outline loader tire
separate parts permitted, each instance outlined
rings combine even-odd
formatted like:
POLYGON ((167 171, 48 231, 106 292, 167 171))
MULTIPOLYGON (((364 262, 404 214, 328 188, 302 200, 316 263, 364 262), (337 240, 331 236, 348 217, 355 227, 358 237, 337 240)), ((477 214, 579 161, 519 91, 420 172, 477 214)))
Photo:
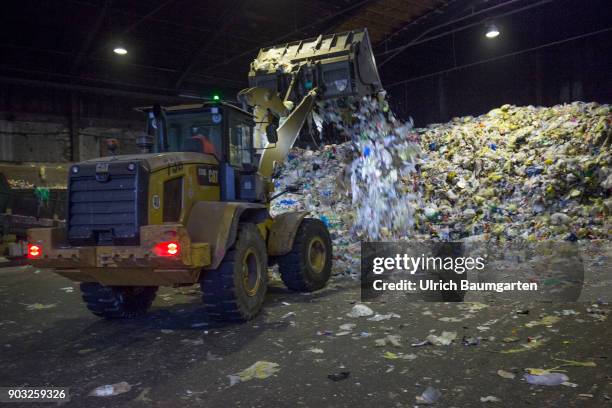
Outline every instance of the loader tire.
POLYGON ((329 279, 331 274, 332 247, 329 233, 324 223, 317 219, 306 218, 302 222, 296 234, 291 252, 278 258, 279 272, 284 283, 290 290, 302 292, 310 292, 323 288, 329 279))
POLYGON ((237 239, 233 246, 229 249, 219 267, 215 270, 206 271, 201 281, 202 297, 205 309, 210 319, 219 322, 240 322, 247 321, 255 317, 260 311, 264 301, 267 290, 267 253, 265 241, 254 224, 240 224, 237 239))
POLYGON ((85 302, 88 309, 97 316, 109 319, 131 319, 139 317, 145 314, 151 306, 158 290, 158 286, 104 286, 98 283, 88 282, 82 282, 80 286, 82 297, 85 302))

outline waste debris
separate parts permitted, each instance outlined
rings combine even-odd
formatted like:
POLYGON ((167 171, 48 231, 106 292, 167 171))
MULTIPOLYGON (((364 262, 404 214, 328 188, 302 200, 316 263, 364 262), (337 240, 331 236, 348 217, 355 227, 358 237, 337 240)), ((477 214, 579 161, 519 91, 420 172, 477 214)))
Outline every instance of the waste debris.
POLYGON ((352 160, 348 169, 350 176, 350 189, 354 213, 353 230, 359 235, 372 240, 397 239, 411 235, 414 223, 414 214, 419 199, 414 182, 420 149, 416 135, 413 131, 412 124, 399 121, 390 110, 383 93, 377 97, 349 98, 345 100, 329 100, 318 103, 318 112, 313 112, 313 119, 319 129, 321 120, 332 124, 351 141, 352 151, 350 156, 352 160))
POLYGON ((540 337, 535 337, 527 340, 529 341, 520 345, 521 347, 510 349, 500 351, 500 353, 505 354, 511 354, 523 352, 533 350, 538 348, 544 345, 548 340, 544 338, 540 337))
POLYGON ((482 339, 482 337, 468 337, 464 336, 462 339, 462 343, 466 346, 477 346, 481 343, 482 339))
POLYGON ((494 396, 485 396, 487 397, 482 397, 480 398, 480 402, 501 402, 501 399, 498 398, 494 396))
POLYGON ((53 308, 57 305, 55 304, 47 304, 36 303, 32 304, 26 305, 26 309, 30 311, 37 310, 41 310, 53 308))
POLYGON ((383 354, 383 358, 394 360, 395 359, 399 359, 400 357, 398 354, 391 352, 388 351, 383 354))
POLYGON ((319 104, 318 121, 332 123, 346 138, 346 143, 323 146, 315 150, 295 148, 290 153, 279 178, 275 179, 276 188, 281 191, 290 185, 302 185, 302 194, 288 194, 272 202, 271 213, 276 214, 292 210, 306 210, 326 223, 332 235, 335 274, 358 274, 360 239, 395 240, 408 237, 418 240, 436 240, 517 241, 610 239, 612 200, 612 166, 610 105, 578 102, 547 107, 505 105, 480 116, 456 118, 449 122, 418 129, 396 119, 383 102, 372 97, 359 100, 319 104))
POLYGON ((503 378, 509 379, 513 379, 517 376, 514 373, 510 372, 501 369, 497 371, 497 375, 503 378))
POLYGON ((528 373, 524 374, 524 379, 530 384, 534 385, 555 386, 560 385, 564 383, 569 381, 569 377, 562 373, 558 373, 542 373, 541 375, 533 374, 528 373))
POLYGON ((128 383, 124 381, 118 383, 106 385, 101 386, 96 388, 89 393, 89 396, 102 397, 106 397, 113 396, 129 392, 133 386, 128 383))
POLYGON ((368 307, 368 306, 361 304, 355 304, 349 313, 348 312, 346 316, 354 318, 370 316, 374 314, 373 310, 368 307))
POLYGON ((280 370, 279 364, 273 362, 263 361, 258 361, 247 368, 235 374, 228 375, 230 382, 230 386, 243 382, 249 381, 256 378, 259 379, 263 379, 267 378, 271 376, 280 370))
POLYGON ((350 372, 346 371, 342 371, 344 372, 340 372, 327 375, 328 379, 329 379, 335 382, 337 382, 349 378, 350 374, 350 372))
POLYGON ((433 334, 428 335, 426 338, 427 342, 430 344, 438 346, 447 346, 451 344, 455 340, 457 336, 457 332, 451 332, 443 331, 441 335, 437 336, 433 334))
POLYGON ((428 386, 424 392, 419 396, 416 396, 416 402, 422 404, 434 404, 439 400, 442 395, 440 391, 432 386, 428 386))
POLYGON ((427 207, 418 213, 422 232, 439 238, 456 240, 469 236, 487 235, 498 240, 585 239, 610 238, 610 214, 612 207, 609 190, 612 185, 612 154, 609 147, 611 142, 610 106, 593 103, 574 102, 570 104, 542 107, 505 105, 480 116, 457 118, 448 123, 431 125, 419 130, 421 146, 427 146, 428 156, 421 164, 421 185, 427 207))
POLYGON ((395 347, 401 347, 401 336, 397 335, 388 335, 384 338, 378 339, 375 340, 375 346, 378 347, 383 347, 389 344, 395 347))
POLYGON ((384 314, 382 315, 377 313, 373 316, 367 319, 369 321, 374 321, 376 322, 386 320, 393 318, 400 318, 401 316, 395 313, 384 314))
POLYGON ((529 328, 542 325, 545 326, 551 326, 561 320, 559 316, 547 315, 549 316, 545 316, 541 319, 536 321, 532 321, 525 324, 525 327, 529 327, 529 328))

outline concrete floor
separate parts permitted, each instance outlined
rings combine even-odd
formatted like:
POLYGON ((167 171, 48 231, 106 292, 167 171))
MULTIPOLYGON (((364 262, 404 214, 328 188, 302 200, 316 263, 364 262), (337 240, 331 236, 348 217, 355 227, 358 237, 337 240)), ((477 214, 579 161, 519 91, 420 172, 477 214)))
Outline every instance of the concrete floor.
MULTIPOLYGON (((63 386, 71 388, 69 407, 236 407, 352 407, 356 406, 409 407, 417 405, 415 398, 431 385, 442 393, 436 407, 514 406, 519 407, 591 407, 612 406, 612 320, 586 311, 590 304, 517 304, 495 305, 480 309, 471 304, 411 303, 399 308, 377 302, 368 305, 378 313, 396 312, 402 317, 376 322, 345 316, 359 299, 359 285, 347 279, 337 279, 321 292, 306 295, 289 293, 278 284, 271 288, 262 314, 250 323, 221 327, 208 327, 199 303, 199 288, 161 289, 150 315, 137 321, 106 321, 89 314, 82 303, 77 285, 49 272, 28 267, 0 267, 0 386, 63 386), (596 367, 565 367, 570 382, 578 386, 533 386, 521 379, 524 368, 550 368, 563 363, 555 359, 595 362, 596 367), (258 361, 276 362, 281 370, 269 377, 230 385, 229 375, 237 373, 258 361), (432 332, 457 331, 457 339, 451 346, 410 347, 432 332), (131 385, 130 392, 108 397, 87 396, 95 387, 124 381, 131 385), (524 324, 557 312, 561 318, 556 324, 528 327, 524 324), (374 341, 389 335, 400 335, 400 346, 377 347, 374 341), (462 336, 485 338, 478 346, 463 346, 462 336), (350 372, 349 378, 335 382, 328 379, 329 373, 350 372), (338 335, 340 324, 356 323, 350 334, 338 335), (530 336, 539 339, 536 348, 522 347, 530 336), (503 378, 496 373, 500 369, 517 374, 515 379, 503 378), (496 396, 501 402, 481 403, 481 397, 496 396), (503 343, 503 337, 517 337, 519 342, 503 343), (517 310, 529 310, 529 314, 517 314, 517 310), (521 352, 498 353, 507 349, 521 352)), ((29 403, 20 406, 54 406, 29 403)))

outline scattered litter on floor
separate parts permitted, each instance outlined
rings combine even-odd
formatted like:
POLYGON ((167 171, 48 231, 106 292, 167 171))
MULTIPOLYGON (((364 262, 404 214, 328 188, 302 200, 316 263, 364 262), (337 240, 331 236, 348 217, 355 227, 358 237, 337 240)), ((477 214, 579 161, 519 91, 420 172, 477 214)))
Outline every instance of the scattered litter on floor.
POLYGON ((204 340, 202 339, 183 339, 182 341, 181 339, 181 343, 189 345, 196 346, 202 345, 204 344, 204 340))
POLYGON ((382 315, 377 313, 373 316, 367 319, 369 321, 373 321, 377 322, 379 321, 388 320, 392 318, 400 318, 401 316, 395 313, 383 314, 382 315))
POLYGON ((591 361, 583 361, 585 362, 555 358, 553 359, 559 361, 563 362, 564 363, 556 367, 558 368, 570 366, 577 367, 596 367, 597 365, 595 362, 591 361))
POLYGON ((422 404, 435 404, 439 400, 442 395, 440 391, 432 386, 428 386, 424 392, 420 395, 416 397, 416 402, 422 404))
POLYGON ((228 375, 230 382, 230 386, 243 382, 249 381, 253 379, 265 379, 280 371, 279 364, 273 362, 263 361, 258 361, 247 368, 235 374, 228 375))
POLYGON ((133 386, 128 383, 124 381, 117 383, 108 385, 104 385, 96 388, 89 393, 89 396, 104 397, 114 396, 117 395, 129 392, 133 386))
POLYGON ((37 310, 41 310, 48 309, 56 307, 57 304, 47 304, 36 303, 32 304, 26 305, 26 309, 30 311, 37 310))
POLYGON ((397 354, 392 352, 386 351, 388 352, 383 353, 383 358, 393 360, 398 359, 401 357, 397 354))
POLYGON ((353 330, 356 326, 356 324, 350 323, 346 323, 348 324, 343 324, 339 326, 339 329, 345 331, 349 331, 353 330))
POLYGON ((542 325, 543 326, 551 326, 556 323, 560 321, 561 319, 560 317, 551 315, 547 315, 549 316, 545 316, 539 320, 535 321, 531 321, 525 324, 525 327, 529 327, 529 328, 538 326, 542 325))
POLYGON ((307 352, 313 353, 317 354, 321 354, 324 353, 324 350, 319 348, 312 348, 304 351, 307 352))
POLYGON ((342 371, 344 372, 340 372, 327 375, 328 379, 329 379, 335 382, 341 381, 349 378, 350 374, 350 372, 346 371, 342 371))
POLYGON ((510 372, 501 369, 497 371, 497 375, 503 378, 509 379, 513 379, 517 376, 514 373, 510 372))
POLYGON ((522 347, 505 350, 499 352, 505 354, 510 354, 524 352, 536 349, 544 345, 548 340, 543 338, 539 337, 537 338, 533 338, 526 343, 521 344, 522 347))
POLYGON ((349 313, 348 312, 346 316, 354 318, 370 316, 374 314, 373 310, 367 306, 363 304, 355 304, 349 313))
POLYGON ((457 332, 451 332, 443 331, 441 335, 439 336, 431 334, 426 337, 425 341, 417 343, 414 343, 410 346, 416 347, 425 345, 430 344, 438 346, 447 346, 451 344, 455 340, 457 336, 457 332))
POLYGON ((395 347, 401 347, 401 336, 397 335, 387 335, 384 340, 389 344, 395 347))
POLYGON ((530 374, 528 373, 524 374, 524 378, 529 384, 536 385, 552 386, 556 386, 569 381, 569 377, 562 373, 558 373, 543 373, 540 375, 530 374))
POLYGON ((501 399, 498 398, 494 396, 485 396, 487 397, 482 397, 480 398, 480 402, 486 403, 487 402, 501 402, 501 399))
POLYGON ((481 343, 482 337, 466 337, 465 335, 462 339, 462 343, 466 346, 477 346, 481 343))

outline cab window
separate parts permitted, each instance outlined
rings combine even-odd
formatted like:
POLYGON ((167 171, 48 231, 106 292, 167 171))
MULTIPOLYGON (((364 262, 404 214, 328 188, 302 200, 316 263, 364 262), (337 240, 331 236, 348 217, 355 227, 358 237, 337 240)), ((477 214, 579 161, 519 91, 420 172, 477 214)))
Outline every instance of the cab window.
POLYGON ((229 149, 230 157, 230 163, 232 166, 241 167, 244 165, 253 165, 253 154, 251 130, 250 126, 240 122, 235 122, 231 128, 230 143, 229 149))
POLYGON ((167 122, 169 151, 192 151, 210 153, 215 153, 219 158, 222 153, 222 128, 220 115, 218 115, 203 112, 198 114, 193 113, 187 114, 173 114, 167 115, 167 122))

